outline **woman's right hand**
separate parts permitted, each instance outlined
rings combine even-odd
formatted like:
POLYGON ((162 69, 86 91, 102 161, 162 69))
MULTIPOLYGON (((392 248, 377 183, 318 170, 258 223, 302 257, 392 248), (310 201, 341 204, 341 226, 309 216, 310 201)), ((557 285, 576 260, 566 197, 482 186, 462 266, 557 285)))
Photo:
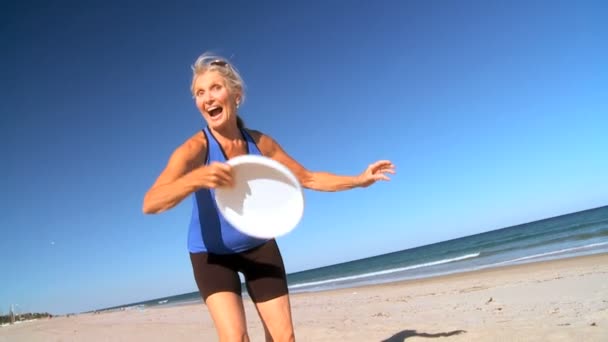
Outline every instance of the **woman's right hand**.
POLYGON ((199 131, 176 149, 172 154, 167 164, 152 186, 145 194, 142 209, 145 214, 153 214, 165 211, 175 206, 192 193, 200 189, 207 188, 229 187, 233 185, 232 167, 226 163, 215 162, 205 166, 203 156, 207 148, 207 142, 203 133, 199 131))
POLYGON ((198 181, 201 186, 205 188, 232 187, 233 183, 232 170, 231 166, 225 163, 213 162, 208 165, 201 167, 193 171, 196 175, 193 175, 198 181))

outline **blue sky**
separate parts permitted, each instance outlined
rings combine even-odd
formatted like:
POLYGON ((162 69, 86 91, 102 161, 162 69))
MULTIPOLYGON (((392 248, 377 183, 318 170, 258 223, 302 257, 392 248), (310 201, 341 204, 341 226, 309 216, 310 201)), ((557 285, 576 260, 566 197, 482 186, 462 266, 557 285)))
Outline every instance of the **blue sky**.
POLYGON ((182 2, 178 5, 82 1, 22 2, 2 5, 0 33, 4 47, 1 57, 1 173, 0 258, 1 262, 0 313, 6 313, 10 304, 18 304, 20 311, 77 312, 196 291, 185 243, 191 203, 189 198, 170 212, 146 217, 141 211, 142 197, 162 169, 173 149, 204 124, 189 94, 190 66, 200 53, 211 50, 230 58, 243 75, 247 86, 247 100, 239 111, 249 126, 273 136, 294 157, 310 169, 355 175, 376 159, 391 159, 398 169, 391 181, 342 193, 306 193, 305 217, 295 231, 279 239, 288 273, 418 246, 608 204, 608 159, 606 153, 608 142, 608 25, 605 20, 608 7, 605 1, 436 1, 182 2))

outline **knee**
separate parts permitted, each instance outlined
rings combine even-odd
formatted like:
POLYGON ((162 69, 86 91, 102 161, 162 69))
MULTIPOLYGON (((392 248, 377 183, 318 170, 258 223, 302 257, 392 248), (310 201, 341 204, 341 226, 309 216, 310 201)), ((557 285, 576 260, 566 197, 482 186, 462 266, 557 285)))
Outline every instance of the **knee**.
POLYGON ((282 336, 282 338, 278 341, 285 342, 295 342, 295 336, 293 332, 294 331, 292 331, 282 336))
POLYGON ((269 339, 267 335, 267 341, 278 342, 295 342, 295 337, 294 333, 292 329, 288 330, 284 330, 279 332, 275 332, 275 334, 271 337, 269 339))
POLYGON ((220 335, 220 342, 250 342, 249 337, 246 331, 244 332, 240 331, 236 330, 238 331, 234 331, 226 332, 220 335))

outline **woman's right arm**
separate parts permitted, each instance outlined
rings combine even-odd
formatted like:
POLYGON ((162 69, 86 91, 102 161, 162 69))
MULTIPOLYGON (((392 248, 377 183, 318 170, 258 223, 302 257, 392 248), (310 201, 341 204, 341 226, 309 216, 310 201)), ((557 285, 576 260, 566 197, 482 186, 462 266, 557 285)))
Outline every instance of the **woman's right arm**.
POLYGON ((145 214, 154 214, 163 212, 174 207, 190 194, 202 188, 209 188, 231 184, 232 179, 229 166, 225 164, 215 163, 208 166, 203 165, 203 151, 206 151, 206 142, 204 138, 197 137, 193 137, 175 150, 172 154, 165 168, 152 186, 145 195, 142 209, 145 214))

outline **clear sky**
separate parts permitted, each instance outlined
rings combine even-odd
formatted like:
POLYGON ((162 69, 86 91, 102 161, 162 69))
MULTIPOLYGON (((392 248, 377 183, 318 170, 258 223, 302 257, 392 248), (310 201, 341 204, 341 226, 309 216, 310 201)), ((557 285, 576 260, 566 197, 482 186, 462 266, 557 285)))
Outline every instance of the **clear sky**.
POLYGON ((18 1, 2 5, 0 17, 1 118, 0 313, 6 313, 11 303, 21 311, 62 313, 77 312, 196 291, 186 247, 187 226, 191 208, 190 198, 166 214, 144 215, 141 210, 143 196, 164 166, 173 149, 205 124, 190 95, 191 64, 199 54, 211 50, 228 57, 242 73, 247 86, 247 99, 239 111, 249 126, 273 136, 294 157, 310 169, 355 175, 377 159, 391 159, 397 166, 397 175, 372 187, 337 193, 306 192, 305 216, 295 231, 279 239, 288 273, 418 246, 608 204, 608 30, 607 1, 201 1, 128 4, 122 1, 18 1))

